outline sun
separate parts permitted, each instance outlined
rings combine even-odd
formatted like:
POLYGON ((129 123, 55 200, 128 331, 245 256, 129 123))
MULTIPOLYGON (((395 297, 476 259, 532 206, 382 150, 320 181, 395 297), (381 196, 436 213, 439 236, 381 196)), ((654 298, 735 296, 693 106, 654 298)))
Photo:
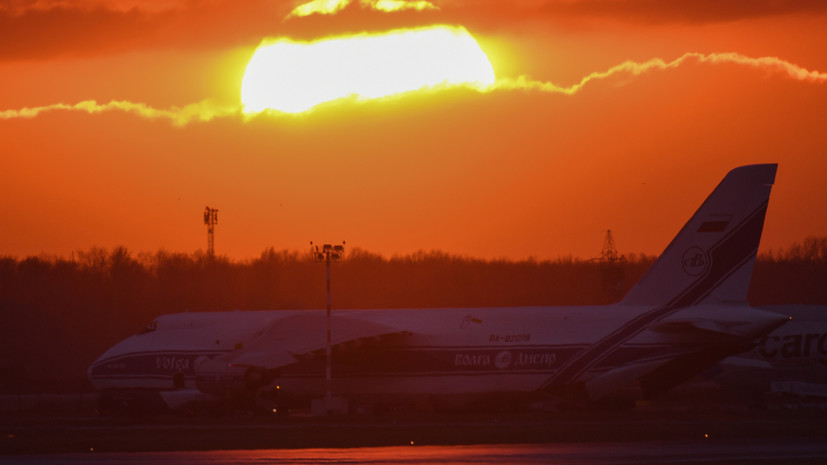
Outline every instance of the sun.
POLYGON ((250 113, 272 110, 288 113, 298 113, 306 111, 321 103, 343 98, 374 99, 423 89, 458 86, 467 86, 482 89, 493 84, 495 80, 493 69, 485 53, 464 27, 438 25, 413 29, 399 29, 376 34, 364 34, 324 39, 311 42, 298 42, 287 39, 265 40, 257 49, 247 66, 241 88, 241 99, 245 112, 250 113))

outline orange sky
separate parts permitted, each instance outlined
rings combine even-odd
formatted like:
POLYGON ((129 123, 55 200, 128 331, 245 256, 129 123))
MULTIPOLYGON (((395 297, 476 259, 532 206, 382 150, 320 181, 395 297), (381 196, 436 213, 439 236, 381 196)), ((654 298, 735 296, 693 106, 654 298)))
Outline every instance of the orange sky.
POLYGON ((255 257, 267 247, 303 250, 309 243, 339 241, 388 256, 432 249, 483 258, 555 258, 564 254, 587 258, 599 255, 606 228, 612 229, 620 253, 659 253, 727 171, 743 163, 780 163, 761 250, 784 247, 812 235, 827 236, 827 82, 822 79, 796 79, 776 68, 687 60, 676 67, 637 75, 622 73, 590 82, 574 95, 502 88, 484 94, 470 89, 418 92, 379 101, 332 103, 298 116, 270 114, 247 120, 236 115, 181 126, 119 110, 94 114, 59 109, 23 119, 8 111, 62 103, 128 101, 163 110, 209 99, 220 104, 237 105, 245 66, 263 37, 317 38, 338 34, 432 24, 463 25, 475 37, 492 62, 498 80, 519 77, 566 86, 628 60, 675 59, 687 52, 711 53, 734 52, 753 58, 772 56, 811 71, 827 72, 827 3, 816 1, 719 2, 714 0, 434 1, 439 10, 381 14, 355 2, 337 15, 283 19, 300 2, 205 0, 127 0, 122 2, 23 0, 0 5, 0 116, 0 255, 70 254, 76 250, 123 245, 134 251, 194 251, 207 245, 201 214, 206 205, 220 209, 215 252, 239 259, 255 257))

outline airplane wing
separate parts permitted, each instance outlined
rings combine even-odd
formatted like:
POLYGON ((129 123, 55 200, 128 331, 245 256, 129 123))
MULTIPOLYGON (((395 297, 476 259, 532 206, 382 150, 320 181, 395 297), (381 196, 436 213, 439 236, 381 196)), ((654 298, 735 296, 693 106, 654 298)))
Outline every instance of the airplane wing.
POLYGON ((684 320, 680 320, 664 321, 652 326, 651 330, 657 332, 673 334, 690 334, 695 333, 700 334, 702 333, 711 336, 733 336, 733 329, 731 325, 723 324, 720 322, 703 319, 688 319, 684 320))
POLYGON ((765 326, 766 333, 788 321, 787 319, 779 318, 779 314, 743 305, 733 306, 710 306, 696 307, 690 312, 679 312, 662 319, 648 328, 655 332, 677 335, 700 335, 704 334, 709 337, 740 338, 751 339, 755 337, 754 327, 757 323, 765 326))
POLYGON ((776 369, 773 365, 767 361, 762 359, 738 355, 740 356, 732 356, 724 359, 719 362, 720 366, 726 369, 746 369, 770 371, 776 369))
POLYGON ((650 398, 694 376, 725 357, 741 351, 744 346, 737 343, 729 344, 723 341, 698 351, 688 352, 673 358, 662 358, 654 360, 642 361, 615 368, 585 382, 583 387, 588 398, 596 400, 615 392, 619 386, 634 386, 644 398, 650 398))
MULTIPOLYGON (((201 392, 212 394, 223 394, 228 389, 238 392, 257 388, 266 385, 276 378, 279 368, 292 364, 304 358, 322 355, 326 346, 327 323, 325 315, 313 311, 306 314, 291 315, 277 320, 262 330, 258 337, 230 352, 199 364, 195 371, 196 385, 201 392)), ((376 323, 354 317, 332 316, 331 321, 331 347, 352 349, 370 340, 377 340, 395 337, 403 337, 412 333, 390 326, 376 323)))
POLYGON ((650 361, 627 365, 622 367, 616 368, 586 382, 583 387, 589 399, 600 399, 616 391, 619 386, 624 386, 632 384, 645 375, 652 372, 667 362, 661 360, 650 361))
MULTIPOLYGON (((674 338, 676 342, 682 340, 705 340, 704 348, 655 360, 644 360, 614 368, 585 382, 584 387, 589 398, 598 399, 610 393, 619 386, 637 384, 647 398, 691 377, 717 362, 721 360, 749 349, 755 342, 744 335, 743 327, 749 323, 749 318, 720 319, 705 317, 692 317, 676 315, 662 319, 649 327, 651 331, 664 334, 674 338)), ((751 316, 759 311, 753 309, 743 310, 730 308, 725 310, 731 315, 737 311, 742 312, 749 311, 751 316)), ((713 309, 713 314, 723 310, 713 309)))
MULTIPOLYGON (((253 366, 268 369, 274 369, 288 365, 324 349, 326 344, 326 315, 314 313, 306 315, 294 315, 278 320, 270 325, 260 336, 247 346, 231 353, 225 361, 235 366, 253 366)), ((333 316, 331 320, 331 346, 354 348, 368 340, 410 334, 397 328, 353 317, 333 316)))

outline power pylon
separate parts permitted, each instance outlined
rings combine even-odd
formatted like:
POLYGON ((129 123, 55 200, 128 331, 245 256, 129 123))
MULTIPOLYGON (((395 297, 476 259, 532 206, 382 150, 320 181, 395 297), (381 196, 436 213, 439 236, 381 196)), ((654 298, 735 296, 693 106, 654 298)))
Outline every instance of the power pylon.
POLYGON ((600 257, 596 260, 600 265, 604 296, 607 300, 607 303, 615 302, 621 298, 625 281, 625 274, 623 264, 625 257, 619 254, 616 248, 612 233, 609 228, 606 232, 603 246, 600 257))
POLYGON ((619 255, 616 248, 612 233, 610 229, 607 229, 605 237, 603 247, 600 258, 600 261, 604 263, 610 263, 612 264, 624 260, 624 257, 619 255))

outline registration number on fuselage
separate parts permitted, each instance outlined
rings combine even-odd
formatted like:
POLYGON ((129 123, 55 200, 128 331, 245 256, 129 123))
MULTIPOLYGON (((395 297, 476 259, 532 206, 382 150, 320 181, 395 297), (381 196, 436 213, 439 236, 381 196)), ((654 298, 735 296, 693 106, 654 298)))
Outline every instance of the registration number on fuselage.
POLYGON ((526 333, 524 334, 507 334, 505 335, 491 334, 489 338, 489 343, 512 343, 529 342, 531 338, 531 333, 526 333))

